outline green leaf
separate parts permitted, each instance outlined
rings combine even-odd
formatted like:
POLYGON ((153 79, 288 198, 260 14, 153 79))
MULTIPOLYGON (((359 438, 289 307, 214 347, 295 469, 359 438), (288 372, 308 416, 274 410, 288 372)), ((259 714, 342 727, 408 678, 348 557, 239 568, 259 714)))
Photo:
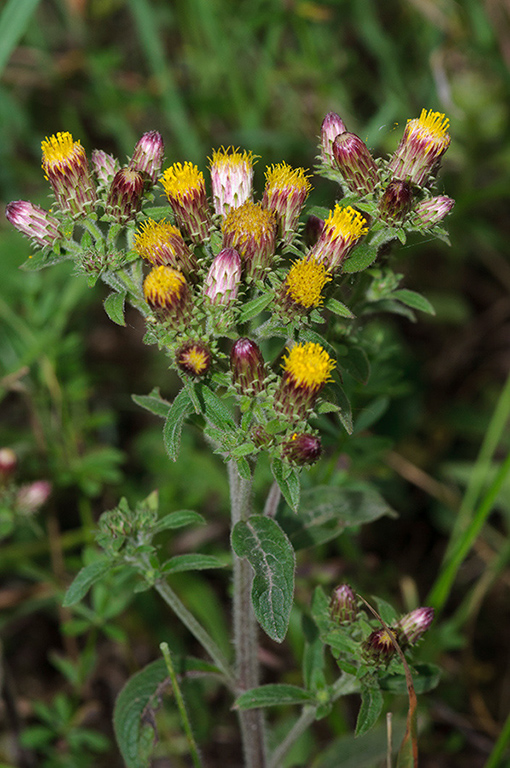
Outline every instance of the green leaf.
POLYGON ((118 695, 114 710, 114 729, 119 748, 127 768, 148 768, 150 761, 149 747, 151 751, 155 735, 152 727, 147 724, 150 720, 143 721, 142 716, 152 697, 157 694, 159 686, 169 677, 164 659, 158 659, 130 678, 118 695))
POLYGON ((20 268, 25 271, 37 271, 42 269, 59 263, 72 258, 71 254, 63 253, 47 252, 47 248, 43 251, 35 252, 22 264, 20 268))
POLYGON ((234 708, 244 710, 263 707, 293 704, 305 704, 315 701, 314 695, 305 689, 293 685, 285 684, 268 684, 253 689, 247 690, 237 698, 234 704, 234 708))
POLYGON ((186 389, 182 389, 176 397, 168 411, 163 431, 163 439, 166 450, 170 458, 174 461, 176 460, 179 452, 182 429, 185 419, 195 411, 190 397, 186 389))
POLYGON ((341 534, 345 527, 358 525, 370 522, 384 515, 394 516, 393 510, 375 490, 369 488, 356 490, 332 486, 318 486, 302 491, 299 516, 294 514, 282 504, 278 512, 278 519, 295 549, 305 548, 329 541, 341 534))
POLYGON ((113 292, 104 300, 104 309, 109 318, 115 323, 121 326, 126 326, 124 315, 126 292, 119 293, 113 292))
POLYGON ((303 679, 307 689, 315 691, 324 689, 326 684, 325 673, 325 660, 324 645, 321 639, 317 625, 308 615, 302 614, 302 630, 305 643, 303 654, 303 679))
POLYGON ((2 43, 0 50, 0 74, 2 73, 13 51, 16 47, 24 34, 31 21, 31 18, 40 0, 8 0, 4 6, 0 16, 0 39, 2 43))
POLYGON ((232 546, 238 557, 246 557, 255 571, 252 589, 252 601, 256 617, 261 626, 270 637, 278 642, 282 642, 286 634, 293 600, 295 556, 293 549, 286 535, 274 519, 254 514, 246 521, 239 521, 235 526, 232 533, 232 546))
POLYGON ((345 318, 353 319, 355 316, 347 306, 341 302, 333 298, 329 298, 325 303, 325 308, 338 315, 345 318))
POLYGON ((205 384, 201 384, 197 386, 197 395, 201 404, 203 414, 207 421, 208 421, 221 430, 233 431, 237 429, 231 412, 221 399, 205 384))
MULTIPOLYGON (((422 694, 434 689, 438 684, 441 678, 442 671, 437 665, 426 663, 421 664, 414 664, 412 667, 414 689, 417 694, 422 694)), ((407 693, 407 686, 404 674, 391 674, 379 679, 382 690, 387 690, 393 693, 407 693)))
POLYGON ((85 595, 93 584, 103 576, 115 565, 110 558, 103 557, 82 568, 77 575, 67 590, 63 602, 63 607, 68 607, 80 601, 85 595))
POLYGON ((274 299, 274 295, 272 292, 268 291, 244 304, 242 309, 238 318, 238 323, 242 324, 255 317, 265 309, 274 299))
POLYGON ((162 566, 161 571, 166 575, 173 573, 186 571, 201 570, 224 567, 225 563, 213 556, 209 555, 192 553, 188 554, 178 555, 173 557, 162 566))
POLYGON ((341 371, 346 371, 358 382, 364 384, 367 382, 370 374, 370 365, 366 354, 361 347, 349 346, 347 355, 339 358, 339 367, 341 371))
POLYGON ((291 508, 296 512, 298 511, 300 499, 300 483, 298 474, 292 468, 285 464, 279 459, 274 459, 271 466, 273 475, 285 499, 291 508))
POLYGON ((368 685, 364 684, 361 691, 361 706, 358 715, 355 731, 355 736, 359 737, 371 729, 375 724, 381 712, 383 703, 383 696, 379 687, 377 684, 368 685))
POLYGON ((362 243, 354 249, 352 255, 342 264, 342 271, 345 273, 353 273, 365 270, 374 262, 378 254, 378 246, 372 243, 362 243))
POLYGON ((131 395, 132 399, 137 405, 162 418, 166 418, 172 406, 172 404, 161 397, 159 389, 156 387, 151 391, 149 395, 131 395))
POLYGON ((422 311, 430 314, 435 315, 435 310, 431 302, 422 295, 414 291, 406 289, 398 289, 390 294, 391 298, 396 299, 406 305, 414 309, 422 311))
POLYGON ((156 533, 165 530, 178 528, 194 524, 205 524, 206 521, 202 515, 194 511, 188 510, 180 510, 168 514, 158 521, 153 528, 153 532, 156 533))

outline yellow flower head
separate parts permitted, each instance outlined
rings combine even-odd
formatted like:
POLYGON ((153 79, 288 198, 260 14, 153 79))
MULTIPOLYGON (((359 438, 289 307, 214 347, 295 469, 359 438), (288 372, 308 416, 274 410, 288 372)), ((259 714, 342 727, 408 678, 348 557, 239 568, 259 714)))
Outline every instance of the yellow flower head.
POLYGON ((343 207, 338 204, 325 221, 324 226, 316 244, 311 250, 309 255, 318 261, 325 263, 328 269, 333 269, 339 267, 347 257, 352 249, 364 234, 368 232, 367 221, 361 214, 350 206, 343 207))
POLYGON ((294 345, 291 349, 287 348, 288 353, 284 358, 282 364, 287 380, 292 382, 293 386, 297 388, 304 388, 315 392, 322 388, 327 381, 331 380, 330 374, 336 363, 321 345, 310 342, 294 345))
POLYGON ((214 150, 210 163, 211 180, 215 213, 219 215, 225 216, 231 208, 237 208, 250 199, 252 194, 253 168, 256 158, 251 151, 242 151, 234 147, 222 148, 214 150))
POLYGON ((394 178, 400 179, 419 186, 424 184, 437 165, 440 159, 448 148, 451 140, 448 133, 449 121, 443 113, 423 109, 419 118, 411 119, 407 121, 403 136, 396 151, 390 160, 388 170, 394 178))
POLYGON ((312 189, 307 172, 304 168, 294 168, 284 162, 275 165, 268 166, 265 173, 266 183, 266 191, 270 194, 278 190, 294 190, 298 193, 304 193, 305 198, 312 189))
POLYGON ((145 300, 156 313, 177 320, 181 318, 183 309, 188 299, 188 287, 185 279, 181 272, 165 265, 161 265, 152 269, 145 279, 143 287, 145 300))
POLYGON ((137 253, 152 265, 166 265, 181 269, 187 274, 195 270, 197 266, 196 259, 184 240, 179 229, 166 220, 156 221, 149 219, 140 224, 138 231, 135 235, 134 248, 137 253))
MULTIPOLYGON (((296 231, 300 213, 311 188, 305 168, 293 168, 283 161, 282 163, 268 167, 265 174, 266 182, 262 205, 275 213, 279 225, 280 235, 285 236, 296 231)), ((289 241, 292 237, 286 237, 289 241)))
POLYGON ((176 361, 181 370, 193 376, 200 376, 205 374, 209 369, 211 362, 211 354, 207 346, 201 342, 189 341, 184 344, 178 351, 176 355, 176 361))
POLYGON ((242 206, 230 210, 222 223, 223 241, 223 247, 229 247, 237 250, 243 261, 247 276, 254 277, 262 276, 265 270, 269 265, 275 249, 276 233, 276 222, 272 212, 262 207, 260 203, 254 203, 247 201, 242 206))
POLYGON ((322 302, 322 298, 321 293, 324 286, 331 278, 324 264, 317 262, 315 259, 305 258, 295 262, 289 270, 285 283, 286 295, 296 304, 303 308, 308 309, 319 306, 322 302))
POLYGON ((177 163, 166 169, 161 178, 161 182, 173 211, 179 228, 187 234, 196 242, 200 242, 208 238, 211 221, 207 200, 204 177, 202 173, 197 166, 188 161, 183 164, 177 163))
POLYGON ((46 178, 51 184, 59 206, 62 210, 78 215, 90 212, 96 200, 96 192, 91 180, 86 154, 84 149, 79 141, 73 141, 72 135, 68 132, 59 132, 42 141, 42 167, 46 178))

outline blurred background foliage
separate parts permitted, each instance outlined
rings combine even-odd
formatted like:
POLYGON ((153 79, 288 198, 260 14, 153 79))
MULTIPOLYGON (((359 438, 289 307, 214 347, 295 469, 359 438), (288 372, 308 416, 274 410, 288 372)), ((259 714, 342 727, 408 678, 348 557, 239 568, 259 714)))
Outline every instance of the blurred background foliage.
MULTIPOLYGON (((167 164, 190 159, 205 170, 212 148, 233 143, 261 156, 255 172, 260 190, 265 164, 282 161, 313 168, 320 125, 326 112, 333 110, 379 154, 393 152, 406 119, 418 116, 423 107, 447 113, 453 140, 439 178, 438 189, 457 200, 448 222, 452 245, 413 241, 397 252, 406 287, 423 292, 435 305, 436 317, 373 319, 369 336, 378 351, 367 386, 345 381, 354 401, 355 433, 351 439, 324 422, 328 452, 303 481, 341 483, 344 474, 374 481, 400 515, 300 555, 297 605, 306 605, 315 582, 329 587, 348 578, 362 591, 391 599, 403 610, 424 602, 435 581, 457 510, 475 471, 481 492, 489 488, 510 445, 504 426, 510 407, 500 400, 499 427, 491 418, 510 367, 510 266, 508 259, 510 183, 510 9, 507 0, 321 0, 4 0, 0 5, 0 207, 19 197, 47 205, 48 189, 40 168, 40 140, 60 130, 69 131, 89 150, 98 147, 124 158, 144 131, 158 129, 165 139, 167 164), (491 424, 496 438, 482 465, 475 458, 491 424)), ((7 736, 0 743, 0 758, 21 767, 119 765, 108 724, 113 698, 126 676, 154 657, 160 639, 179 649, 187 638, 149 594, 136 595, 128 611, 132 584, 97 587, 87 615, 74 616, 59 608, 62 591, 82 562, 81 547, 90 545, 96 518, 123 494, 139 500, 157 486, 164 509, 195 508, 212 520, 208 529, 167 541, 174 553, 196 546, 216 552, 227 536, 226 490, 221 467, 189 429, 178 464, 170 465, 164 453, 159 425, 132 403, 130 393, 146 394, 156 383, 169 398, 177 389, 155 350, 141 346, 142 324, 135 312, 128 313, 128 328, 114 327, 101 309, 102 286, 90 290, 65 264, 39 274, 19 271, 30 247, 1 217, 0 224, 0 416, 0 443, 17 451, 19 484, 43 478, 53 483, 50 500, 38 515, 23 518, 3 543, 0 629, 6 662, 2 716, 7 736)), ((452 587, 444 615, 423 651, 446 670, 441 685, 424 703, 423 766, 502 766, 510 705, 509 478, 499 489, 488 520, 452 587)), ((189 576, 173 585, 223 646, 228 646, 223 577, 189 576)), ((211 764, 236 765, 235 724, 219 726, 204 714, 194 725, 211 764)), ((287 765, 305 765, 318 746, 349 737, 353 713, 348 708, 329 717, 330 732, 304 738, 287 765)), ((291 627, 287 656, 266 642, 267 676, 299 683, 291 657, 302 646, 298 619, 291 627)), ((163 713, 160 752, 184 766, 186 749, 175 710, 163 713)), ((213 686, 193 682, 187 692, 192 713, 219 695, 213 686)), ((337 191, 332 183, 318 179, 310 202, 330 206, 337 191)), ((262 467, 256 493, 262 493, 269 471, 262 467)), ((363 762, 360 740, 355 766, 376 764, 376 758, 363 762)), ((327 752, 321 766, 334 765, 327 752)))

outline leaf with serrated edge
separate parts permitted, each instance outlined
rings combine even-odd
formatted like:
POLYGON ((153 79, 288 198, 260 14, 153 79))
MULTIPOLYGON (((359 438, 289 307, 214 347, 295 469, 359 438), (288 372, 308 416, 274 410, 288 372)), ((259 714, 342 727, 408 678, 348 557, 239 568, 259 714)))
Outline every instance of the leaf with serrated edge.
POLYGON ((246 521, 239 521, 235 526, 232 533, 232 546, 238 557, 246 557, 255 571, 252 588, 252 599, 255 615, 262 628, 270 637, 278 642, 282 642, 286 634, 293 600, 295 556, 294 551, 286 535, 274 519, 254 514, 246 521))
POLYGON ((194 410, 189 394, 185 389, 182 389, 174 400, 168 412, 163 431, 164 444, 170 458, 175 461, 178 455, 183 424, 185 420, 194 410))

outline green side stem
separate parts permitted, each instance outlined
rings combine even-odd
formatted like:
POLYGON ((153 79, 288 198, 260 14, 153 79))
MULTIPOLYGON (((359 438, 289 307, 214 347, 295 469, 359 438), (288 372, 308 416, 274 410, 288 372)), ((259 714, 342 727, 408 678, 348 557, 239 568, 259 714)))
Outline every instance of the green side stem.
POLYGON ((201 644, 223 675, 229 688, 234 691, 237 690, 235 677, 231 669, 228 661, 221 650, 207 632, 204 628, 184 605, 169 585, 165 582, 157 582, 154 587, 161 597, 174 612, 188 629, 201 644))
MULTIPOLYGON (((240 558, 233 552, 233 608, 234 642, 236 661, 236 695, 259 685, 258 634, 258 628, 251 600, 252 570, 247 558, 240 558)), ((238 711, 243 746, 244 768, 265 768, 266 764, 265 721, 262 709, 238 711)), ((246 521, 250 515, 250 498, 252 486, 252 475, 248 480, 239 476, 235 462, 231 461, 228 465, 231 503, 231 516, 232 530, 238 521, 246 521)))
POLYGON ((202 763, 186 709, 185 704, 172 661, 168 644, 164 641, 160 646, 170 678, 174 695, 181 717, 191 755, 194 768, 202 768, 202 763))
POLYGON ((492 751, 490 756, 485 764, 484 768, 503 768, 504 764, 507 768, 510 763, 510 757, 509 762, 505 763, 502 762, 506 748, 510 741, 510 714, 509 714, 504 724, 501 732, 492 751))

